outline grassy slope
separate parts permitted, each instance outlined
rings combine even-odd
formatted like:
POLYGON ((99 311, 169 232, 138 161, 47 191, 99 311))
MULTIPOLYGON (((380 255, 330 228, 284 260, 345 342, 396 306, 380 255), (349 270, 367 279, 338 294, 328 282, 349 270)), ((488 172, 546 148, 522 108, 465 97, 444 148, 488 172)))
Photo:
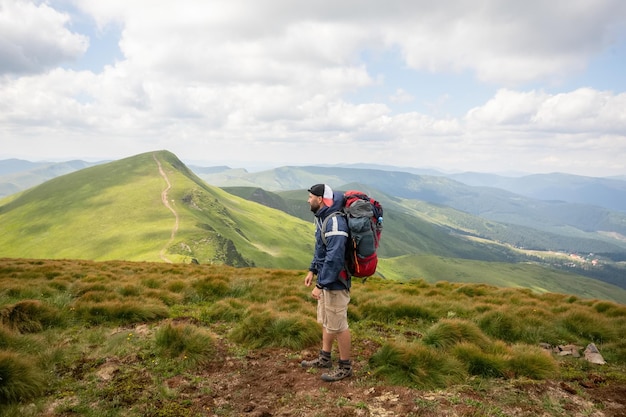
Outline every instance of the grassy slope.
POLYGON ((235 415, 388 415, 432 417, 444 415, 467 416, 617 416, 624 406, 626 351, 626 306, 608 302, 481 285, 446 283, 429 284, 418 280, 400 283, 375 278, 353 288, 349 312, 352 332, 354 377, 331 386, 320 382, 320 370, 302 370, 300 360, 317 355, 321 334, 309 288, 302 286, 303 272, 271 269, 143 262, 0 259, 0 368, 3 378, 0 393, 0 415, 7 417, 57 417, 73 415, 96 417, 235 415), (579 358, 546 353, 536 346, 541 342, 553 344, 571 343, 583 348, 594 341, 608 364, 596 367, 579 358))
MULTIPOLYGON (((491 230, 500 237, 507 232, 507 226, 487 221, 453 209, 410 200, 394 199, 383 195, 382 200, 385 207, 385 227, 380 252, 381 260, 378 272, 389 279, 404 281, 413 278, 423 278, 429 282, 445 281, 489 284, 504 287, 516 287, 531 288, 536 291, 574 294, 580 296, 626 302, 626 291, 613 285, 578 275, 526 263, 516 263, 526 257, 504 245, 484 239, 468 239, 458 234, 450 234, 451 229, 460 230, 473 234, 486 235, 491 230)), ((301 204, 303 191, 282 192, 277 194, 250 187, 228 187, 228 191, 237 195, 277 207, 303 218, 311 216, 305 203, 301 204)), ((365 188, 352 184, 356 188, 365 188)))
POLYGON ((220 186, 244 185, 261 187, 267 190, 284 190, 303 189, 317 182, 325 182, 336 187, 342 187, 346 184, 358 182, 385 192, 390 195, 406 199, 427 201, 439 205, 444 205, 494 221, 513 224, 541 230, 540 236, 543 240, 548 237, 548 233, 568 237, 559 240, 557 244, 575 246, 570 250, 578 252, 579 248, 589 247, 588 252, 624 253, 626 246, 618 240, 600 236, 597 231, 610 230, 624 234, 625 221, 624 214, 597 207, 559 202, 534 200, 494 188, 484 187, 471 187, 445 177, 426 176, 416 175, 404 172, 394 172, 363 169, 328 167, 284 167, 276 169, 226 178, 202 176, 207 182, 220 186))
MULTIPOLYGON (((510 260, 517 255, 499 245, 491 245, 473 240, 461 238, 450 233, 449 227, 450 223, 438 222, 423 215, 420 211, 412 209, 409 205, 403 205, 392 201, 391 197, 386 197, 382 200, 385 215, 384 244, 381 245, 379 255, 383 257, 392 257, 410 254, 431 254, 435 253, 441 256, 496 261, 510 260)), ((225 190, 235 195, 279 209, 299 218, 308 220, 313 217, 305 200, 306 191, 302 190, 277 193, 268 192, 258 188, 244 187, 226 187, 225 190)), ((364 186, 357 184, 351 184, 347 187, 361 190, 365 190, 373 195, 380 195, 364 186)))
POLYGON ((531 264, 516 264, 447 258, 433 255, 414 255, 380 260, 379 272, 388 279, 397 280, 403 280, 419 278, 431 283, 442 281, 461 283, 481 283, 501 287, 529 288, 540 293, 553 292, 557 293, 574 294, 581 297, 612 300, 626 305, 626 290, 592 279, 531 264), (406 271, 411 271, 409 276, 406 271))
MULTIPOLYGON (((167 187, 151 152, 107 164, 93 167, 60 177, 6 200, 0 208, 0 221, 3 225, 3 232, 0 238, 0 255, 8 257, 67 258, 100 260, 117 259, 144 261, 158 261, 160 251, 169 241, 174 225, 174 215, 161 202, 161 192, 167 187)), ((310 223, 294 219, 284 214, 232 196, 199 180, 170 152, 157 152, 158 156, 172 186, 168 197, 180 216, 180 226, 168 256, 175 262, 197 255, 194 253, 181 253, 177 248, 186 246, 194 247, 199 254, 209 256, 215 252, 213 245, 228 246, 230 240, 240 255, 254 260, 256 265, 271 267, 303 267, 307 265, 312 248, 312 227, 310 223), (211 202, 199 210, 181 200, 186 196, 192 196, 198 201, 211 202)))
POLYGON ((114 163, 94 167, 54 179, 23 193, 1 209, 0 215, 6 231, 0 239, 0 247, 4 256, 20 257, 102 259, 158 260, 159 250, 169 235, 172 225, 172 216, 160 202, 160 194, 164 186, 150 153, 121 160, 114 163))
MULTIPOLYGON (((159 252, 169 243, 175 216, 161 203, 161 192, 167 187, 151 152, 60 177, 18 195, 2 200, 0 215, 3 231, 0 237, 0 256, 13 257, 52 258, 107 260, 160 261, 159 252)), ((166 257, 174 262, 187 262, 194 257, 202 263, 224 263, 279 268, 306 269, 312 252, 312 221, 295 218, 284 213, 231 195, 218 188, 207 185, 197 177, 170 152, 156 152, 172 186, 168 198, 180 217, 179 229, 166 252, 166 257)), ((454 258, 467 258, 493 261, 502 260, 502 255, 489 250, 489 245, 479 244, 452 236, 439 226, 414 215, 419 212, 397 200, 388 200, 386 207, 406 210, 407 214, 387 210, 382 257, 392 257, 407 253, 440 255, 432 258, 404 257, 381 261, 381 271, 385 276, 399 280, 419 276, 434 282, 442 280, 473 282, 486 282, 502 286, 521 286, 624 302, 623 291, 597 282, 536 267, 463 261, 454 258)), ((297 200, 301 212, 306 204, 296 192, 286 203, 293 206, 297 200)))

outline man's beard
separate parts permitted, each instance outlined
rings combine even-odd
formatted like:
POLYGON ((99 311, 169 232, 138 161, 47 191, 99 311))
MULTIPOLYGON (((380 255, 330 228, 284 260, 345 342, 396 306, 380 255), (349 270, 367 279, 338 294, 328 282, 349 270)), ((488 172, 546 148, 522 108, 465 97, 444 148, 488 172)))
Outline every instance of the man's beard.
POLYGON ((316 213, 320 208, 322 206, 314 202, 310 204, 310 210, 314 213, 316 213))

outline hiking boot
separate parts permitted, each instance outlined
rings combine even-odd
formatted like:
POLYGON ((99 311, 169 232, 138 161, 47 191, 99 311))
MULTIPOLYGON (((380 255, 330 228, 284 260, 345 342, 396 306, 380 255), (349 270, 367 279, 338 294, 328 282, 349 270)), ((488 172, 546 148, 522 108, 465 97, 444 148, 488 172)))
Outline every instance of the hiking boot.
POLYGON ((332 363, 331 359, 325 357, 320 355, 318 358, 311 360, 304 360, 301 362, 301 366, 305 368, 330 368, 332 367, 332 363))
POLYGON ((341 380, 348 377, 352 377, 352 366, 348 367, 339 367, 331 372, 322 374, 321 377, 322 380, 328 382, 333 382, 341 380))

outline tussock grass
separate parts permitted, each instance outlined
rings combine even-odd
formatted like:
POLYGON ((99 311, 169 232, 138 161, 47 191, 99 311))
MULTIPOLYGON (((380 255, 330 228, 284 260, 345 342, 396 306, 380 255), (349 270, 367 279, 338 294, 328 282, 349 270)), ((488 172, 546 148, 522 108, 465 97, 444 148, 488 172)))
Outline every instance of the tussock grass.
POLYGON ((516 314, 515 311, 505 310, 501 309, 485 313, 479 320, 479 326, 485 333, 491 337, 503 340, 509 342, 515 342, 521 340, 523 336, 523 319, 516 314))
POLYGON ((204 364, 214 359, 216 350, 214 337, 207 330, 191 324, 167 322, 158 329, 155 335, 155 344, 158 352, 162 355, 167 357, 180 359, 192 365, 204 364))
POLYGON ((482 332, 480 328, 470 321, 459 319, 443 319, 438 322, 428 329, 424 335, 423 339, 423 343, 437 348, 448 349, 456 344, 464 342, 470 343, 478 346, 482 348, 486 348, 490 342, 489 338, 482 332))
POLYGON ((293 349, 302 349, 319 343, 321 339, 321 327, 313 318, 298 314, 280 313, 261 305, 251 307, 245 314, 245 318, 234 326, 229 337, 234 341, 245 345, 251 348, 274 347, 285 347, 293 349))
POLYGON ((518 339, 511 342, 521 342, 529 344, 537 345, 542 342, 554 345, 560 344, 564 340, 569 340, 568 332, 560 326, 554 326, 558 319, 553 313, 544 307, 538 305, 531 307, 520 307, 512 311, 518 319, 518 323, 520 327, 518 334, 518 339))
POLYGON ((603 314, 608 317, 626 317, 626 306, 617 304, 612 302, 604 301, 599 301, 593 304, 593 309, 598 312, 603 314))
POLYGON ((276 310, 293 313, 305 313, 309 309, 309 305, 305 304, 304 300, 300 297, 296 295, 285 295, 276 300, 276 310))
POLYGON ((167 306, 171 306, 182 303, 184 297, 182 295, 174 293, 170 291, 164 290, 151 290, 144 291, 142 295, 146 298, 155 300, 161 302, 167 306))
POLYGON ((607 343, 602 346, 604 353, 605 351, 604 358, 610 363, 619 363, 626 364, 626 338, 623 338, 618 341, 607 343))
POLYGON ((211 304, 209 307, 202 309, 199 319, 206 323, 216 322, 218 321, 233 322, 237 321, 243 317, 247 308, 247 305, 236 298, 232 298, 228 297, 211 304))
POLYGON ((615 325, 616 321, 614 319, 595 313, 592 309, 586 308, 578 307, 572 309, 563 315, 560 321, 562 326, 569 331, 575 336, 598 343, 613 341, 617 339, 619 335, 618 330, 615 325))
MULTIPOLYGON (((321 329, 315 318, 315 302, 310 296, 311 289, 303 286, 304 272, 204 265, 171 265, 155 263, 23 260, 1 259, 0 272, 0 348, 7 372, 32 379, 27 385, 13 385, 3 398, 13 402, 12 415, 24 415, 28 403, 59 403, 57 414, 118 415, 120 407, 141 407, 142 415, 158 415, 160 404, 175 414, 181 410, 174 391, 162 392, 165 378, 192 379, 205 372, 203 364, 219 359, 218 353, 236 357, 248 349, 284 348, 294 351, 319 348, 321 329), (105 384, 98 373, 114 368, 105 384), (43 374, 47 378, 44 384, 38 378, 43 374)), ((445 282, 430 285, 421 280, 398 283, 374 277, 364 283, 354 280, 349 310, 356 357, 370 372, 359 373, 359 384, 391 383, 422 389, 439 389, 462 383, 500 378, 557 379, 573 363, 580 374, 592 371, 621 376, 626 365, 626 307, 615 303, 560 294, 538 294, 520 289, 445 282), (609 364, 599 369, 581 359, 558 358, 536 347, 540 343, 585 345, 594 341, 609 364)), ((10 409, 0 406, 0 415, 10 409)))
POLYGON ((462 363, 452 356, 446 353, 418 343, 390 343, 382 346, 369 360, 369 364, 372 369, 373 374, 392 384, 408 386, 421 389, 431 389, 447 387, 453 384, 462 382, 467 376, 462 363))
POLYGON ((421 319, 428 320, 433 318, 431 311, 424 307, 418 300, 412 299, 404 299, 397 297, 387 302, 383 302, 379 299, 374 299, 358 304, 362 319, 367 319, 384 322, 391 322, 402 318, 413 319, 421 319))
POLYGON ((506 355, 487 352, 472 343, 464 342, 456 345, 451 349, 451 353, 462 363, 464 363, 469 374, 485 377, 501 377, 505 376, 507 368, 507 359, 506 355))
POLYGON ((187 288, 187 284, 184 281, 176 279, 178 280, 173 280, 168 283, 167 285, 167 289, 172 292, 177 293, 181 293, 187 288))
POLYGON ((58 325, 62 322, 62 315, 58 309, 38 300, 25 300, 5 307, 0 310, 0 320, 3 324, 20 332, 25 333, 30 333, 39 332, 46 328, 58 325))
POLYGON ((521 376, 541 380, 539 379, 558 378, 558 365, 554 358, 540 348, 533 346, 516 344, 512 348, 512 353, 508 363, 508 370, 512 376, 517 377, 521 376))
POLYGON ((36 397, 42 394, 46 386, 44 373, 35 364, 34 358, 13 352, 0 350, 0 405, 14 403, 20 401, 26 401, 36 397))
POLYGON ((146 322, 158 320, 168 317, 168 309, 163 305, 151 304, 147 304, 137 301, 108 301, 100 302, 83 301, 75 303, 73 307, 77 318, 89 324, 94 325, 110 323, 125 324, 136 322, 146 322))
POLYGON ((16 342, 17 338, 13 331, 8 328, 4 325, 0 325, 0 349, 6 349, 12 347, 16 342))
POLYGON ((192 288, 196 291, 197 296, 202 300, 213 300, 227 295, 230 288, 228 279, 223 276, 210 276, 197 281, 192 284, 192 288))

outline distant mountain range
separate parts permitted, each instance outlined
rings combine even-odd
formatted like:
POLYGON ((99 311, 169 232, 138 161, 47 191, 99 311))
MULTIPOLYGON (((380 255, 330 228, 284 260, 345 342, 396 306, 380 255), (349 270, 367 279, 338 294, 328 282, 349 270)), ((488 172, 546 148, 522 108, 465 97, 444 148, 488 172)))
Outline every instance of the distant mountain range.
POLYGON ((37 185, 56 177, 98 164, 78 160, 63 162, 33 162, 16 159, 0 160, 0 198, 10 195, 37 185))
MULTIPOLYGON (((457 174, 453 177, 364 168, 318 167, 283 167, 255 173, 227 167, 188 167, 168 151, 158 151, 111 162, 82 167, 74 162, 63 165, 75 171, 49 179, 0 199, 0 257, 153 260, 176 262, 224 263, 229 265, 306 269, 311 258, 313 225, 306 201, 306 189, 314 183, 327 182, 338 190, 361 189, 374 195, 385 206, 385 225, 379 273, 390 279, 422 278, 434 282, 441 280, 491 283, 495 285, 528 287, 538 291, 563 292, 626 302, 626 213, 616 208, 626 197, 626 190, 620 180, 557 175, 529 176, 534 185, 525 185, 526 193, 536 193, 554 186, 548 179, 564 181, 559 191, 565 197, 577 187, 587 189, 593 184, 616 195, 614 208, 593 204, 579 196, 577 200, 531 198, 508 189, 524 189, 522 179, 473 174, 457 174)), ((0 185, 10 175, 29 172, 28 163, 0 161, 0 185)))
MULTIPOLYGON (((349 188, 351 183, 359 183, 392 197, 426 202, 432 204, 449 207, 484 219, 523 226, 570 237, 603 241, 620 246, 626 244, 623 239, 608 237, 604 234, 626 235, 626 212, 617 211, 594 204, 571 203, 563 201, 533 199, 498 188, 481 186, 470 186, 455 180, 445 177, 418 175, 402 172, 384 171, 330 167, 283 167, 272 170, 256 173, 234 173, 230 170, 209 174, 199 174, 208 183, 223 187, 241 186, 258 187, 266 190, 281 191, 307 188, 316 181, 324 182, 344 189, 349 188)), ((615 200, 626 200, 626 181, 623 187, 613 187, 615 200)))
POLYGON ((540 200, 551 201, 559 201, 599 206, 612 210, 626 212, 626 181, 612 178, 596 178, 557 173, 529 175, 515 178, 486 174, 468 173, 448 175, 450 177, 470 186, 485 186, 503 189, 513 193, 540 200))
MULTIPOLYGON (((558 173, 514 176, 470 172, 449 174, 433 169, 423 169, 407 167, 380 166, 365 164, 355 164, 345 167, 356 172, 371 171, 397 172, 417 175, 449 178, 473 187, 487 187, 500 189, 532 199, 556 202, 566 202, 597 206, 616 211, 626 212, 626 176, 607 178, 589 177, 558 173)), ((0 160, 0 198, 13 194, 44 182, 57 176, 106 162, 87 162, 78 160, 63 162, 33 162, 16 159, 0 160)), ((283 178, 275 182, 262 179, 272 175, 272 171, 298 167, 284 167, 253 174, 242 168, 231 168, 227 166, 214 166, 208 167, 189 165, 191 170, 209 183, 219 186, 261 186, 269 191, 283 191, 296 188, 283 178)), ((343 167, 335 166, 320 166, 321 172, 343 167)))

